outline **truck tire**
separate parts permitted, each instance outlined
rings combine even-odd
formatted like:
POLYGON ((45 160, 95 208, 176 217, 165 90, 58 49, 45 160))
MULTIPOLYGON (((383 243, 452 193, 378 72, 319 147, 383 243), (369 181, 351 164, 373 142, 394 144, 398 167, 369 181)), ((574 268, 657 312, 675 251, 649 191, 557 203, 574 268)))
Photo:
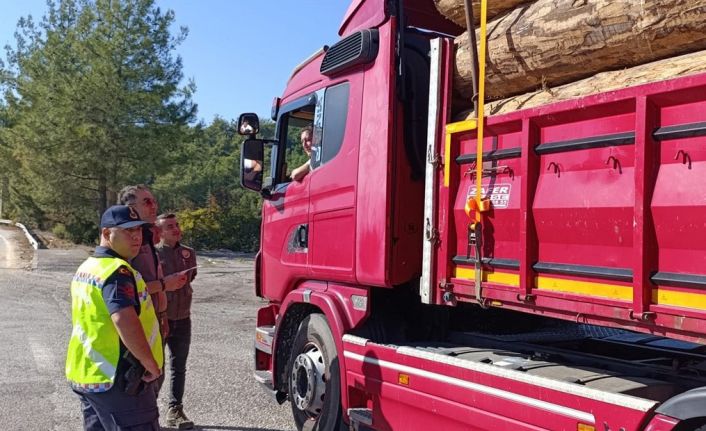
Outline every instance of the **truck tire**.
POLYGON ((340 394, 341 390, 339 361, 332 333, 324 316, 320 314, 310 314, 301 321, 294 341, 290 358, 288 362, 287 374, 289 399, 295 422, 298 430, 317 431, 341 430, 346 429, 342 419, 341 398, 340 394))

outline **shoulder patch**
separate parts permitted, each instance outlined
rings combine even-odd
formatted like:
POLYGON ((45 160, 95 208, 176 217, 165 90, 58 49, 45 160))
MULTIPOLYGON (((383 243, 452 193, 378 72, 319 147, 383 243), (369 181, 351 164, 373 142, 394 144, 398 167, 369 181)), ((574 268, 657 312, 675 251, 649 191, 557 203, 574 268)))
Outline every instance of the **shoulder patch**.
POLYGON ((133 299, 133 301, 136 297, 136 293, 134 285, 131 283, 126 283, 122 284, 117 287, 118 291, 118 294, 123 297, 133 299))
POLYGON ((191 256, 191 252, 188 250, 185 249, 181 250, 182 257, 185 259, 187 259, 191 256))
POLYGON ((123 275, 130 276, 132 275, 131 271, 127 268, 123 266, 118 269, 118 273, 122 274, 123 275))

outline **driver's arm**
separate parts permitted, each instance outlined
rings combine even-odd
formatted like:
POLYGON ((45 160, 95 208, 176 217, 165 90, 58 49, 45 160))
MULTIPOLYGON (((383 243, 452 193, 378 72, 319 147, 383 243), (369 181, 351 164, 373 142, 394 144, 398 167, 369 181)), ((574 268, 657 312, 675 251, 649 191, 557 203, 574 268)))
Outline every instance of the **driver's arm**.
POLYGON ((310 165, 310 161, 307 161, 299 167, 293 170, 291 174, 291 179, 296 181, 300 181, 309 173, 311 169, 310 165))

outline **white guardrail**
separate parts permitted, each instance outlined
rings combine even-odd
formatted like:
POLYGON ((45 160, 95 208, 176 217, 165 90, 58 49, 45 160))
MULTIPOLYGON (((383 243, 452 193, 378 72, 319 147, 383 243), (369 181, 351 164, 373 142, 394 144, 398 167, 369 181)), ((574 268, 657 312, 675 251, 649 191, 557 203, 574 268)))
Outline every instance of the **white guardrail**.
POLYGON ((36 250, 39 248, 39 244, 36 239, 35 239, 27 228, 27 227, 20 223, 16 223, 10 220, 0 219, 0 223, 5 224, 13 225, 21 229, 34 249, 36 250))

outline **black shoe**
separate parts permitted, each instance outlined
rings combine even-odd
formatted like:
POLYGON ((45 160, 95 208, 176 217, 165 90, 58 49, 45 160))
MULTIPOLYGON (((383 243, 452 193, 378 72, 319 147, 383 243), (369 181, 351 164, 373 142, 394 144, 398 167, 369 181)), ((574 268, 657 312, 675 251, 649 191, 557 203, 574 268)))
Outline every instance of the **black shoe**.
POLYGON ((182 405, 176 405, 170 407, 167 413, 167 426, 171 427, 175 427, 179 429, 193 429, 194 425, 193 421, 189 420, 188 417, 184 414, 182 405))

